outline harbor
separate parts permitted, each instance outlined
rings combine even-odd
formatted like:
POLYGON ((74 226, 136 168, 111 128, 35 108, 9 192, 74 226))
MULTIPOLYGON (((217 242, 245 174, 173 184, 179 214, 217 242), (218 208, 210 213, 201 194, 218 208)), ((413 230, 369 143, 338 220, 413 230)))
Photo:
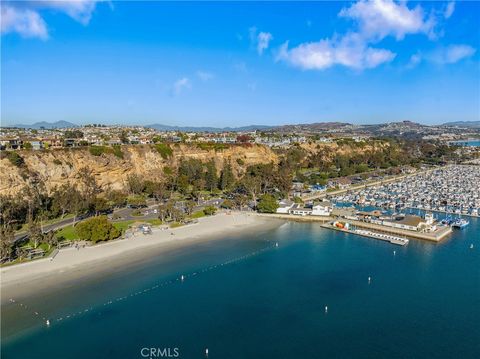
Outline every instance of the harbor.
POLYGON ((441 212, 453 215, 454 217, 467 216, 478 217, 480 213, 480 187, 479 183, 480 173, 480 167, 475 165, 454 165, 437 169, 426 173, 421 173, 414 176, 405 177, 398 181, 374 186, 332 197, 331 201, 335 203, 350 203, 363 206, 369 206, 398 211, 408 208, 429 211, 441 212))

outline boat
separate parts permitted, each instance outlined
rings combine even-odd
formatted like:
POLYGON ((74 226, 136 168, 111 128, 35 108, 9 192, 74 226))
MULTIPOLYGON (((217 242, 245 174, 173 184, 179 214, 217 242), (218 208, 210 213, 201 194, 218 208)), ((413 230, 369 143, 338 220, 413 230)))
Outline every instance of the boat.
POLYGON ((468 226, 469 225, 469 221, 464 219, 457 219, 450 225, 454 228, 462 229, 468 226))

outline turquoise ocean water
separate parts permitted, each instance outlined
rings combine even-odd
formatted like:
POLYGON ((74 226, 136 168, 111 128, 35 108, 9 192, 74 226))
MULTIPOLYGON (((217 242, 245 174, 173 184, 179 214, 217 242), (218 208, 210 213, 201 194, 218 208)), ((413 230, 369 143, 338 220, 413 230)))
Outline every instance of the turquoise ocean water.
POLYGON ((480 147, 480 140, 470 140, 466 141, 456 141, 452 143, 454 143, 461 146, 476 147, 480 147))
POLYGON ((222 240, 196 245, 186 250, 176 251, 135 264, 104 277, 69 284, 60 289, 25 301, 29 309, 24 311, 17 303, 2 307, 2 358, 142 358, 142 348, 172 348, 178 348, 179 358, 204 358, 207 347, 212 358, 480 358, 480 221, 472 218, 470 226, 464 230, 455 231, 452 237, 439 244, 411 240, 409 246, 399 247, 372 239, 320 229, 317 224, 287 223, 274 230, 222 240), (52 320, 50 328, 29 313, 33 308, 52 320), (182 274, 186 276, 184 281, 177 280, 182 274))

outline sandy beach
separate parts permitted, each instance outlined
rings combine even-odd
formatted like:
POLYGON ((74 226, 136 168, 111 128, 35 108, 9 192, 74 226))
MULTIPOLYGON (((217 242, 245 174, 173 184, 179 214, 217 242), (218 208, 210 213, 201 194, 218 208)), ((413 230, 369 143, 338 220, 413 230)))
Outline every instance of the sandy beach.
POLYGON ((204 241, 216 240, 229 235, 233 235, 249 231, 262 230, 278 226, 282 221, 260 217, 251 214, 231 212, 231 214, 221 213, 214 216, 201 218, 197 223, 166 230, 154 228, 151 235, 145 235, 138 233, 132 238, 117 240, 79 249, 73 247, 60 250, 53 260, 46 258, 6 267, 0 269, 1 302, 5 303, 9 298, 27 296, 31 293, 80 278, 96 274, 146 258, 154 249, 156 255, 204 241))

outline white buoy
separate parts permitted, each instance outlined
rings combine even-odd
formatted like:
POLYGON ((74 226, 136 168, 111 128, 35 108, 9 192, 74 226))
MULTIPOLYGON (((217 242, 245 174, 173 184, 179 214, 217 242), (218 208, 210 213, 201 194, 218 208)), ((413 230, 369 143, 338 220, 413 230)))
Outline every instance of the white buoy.
POLYGON ((184 281, 185 278, 184 275, 181 275, 181 281, 184 281))
POLYGON ((395 257, 396 254, 396 251, 394 249, 393 253, 395 257))
POLYGON ((372 282, 371 281, 371 277, 369 275, 368 279, 368 283, 372 282))
POLYGON ((328 306, 325 306, 325 313, 328 313, 328 306))
POLYGON ((276 242, 275 246, 278 247, 278 242, 276 242))
POLYGON ((474 247, 474 245, 472 243, 470 246, 470 249, 473 249, 474 247))
POLYGON ((207 347, 205 350, 205 356, 208 357, 209 351, 207 347))
POLYGON ((47 318, 46 323, 47 324, 45 325, 50 326, 50 322, 47 318))

